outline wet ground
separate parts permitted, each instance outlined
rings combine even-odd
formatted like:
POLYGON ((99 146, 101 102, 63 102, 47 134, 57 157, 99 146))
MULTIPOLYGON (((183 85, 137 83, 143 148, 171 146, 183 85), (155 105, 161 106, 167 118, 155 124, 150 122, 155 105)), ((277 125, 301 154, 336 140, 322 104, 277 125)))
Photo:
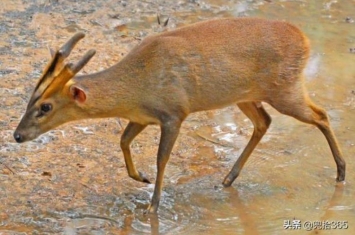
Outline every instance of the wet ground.
MULTIPOLYGON (((2 0, 0 9, 0 234, 150 234, 306 234, 306 225, 324 222, 318 231, 310 228, 312 234, 355 234, 355 139, 355 65, 355 1, 313 0, 263 0, 225 1, 221 0, 145 1, 2 0), (74 51, 71 59, 75 60, 87 50, 93 48, 97 50, 97 54, 81 73, 90 73, 104 69, 118 61, 145 36, 164 30, 155 20, 158 12, 163 20, 170 19, 166 30, 210 18, 232 16, 237 17, 252 16, 289 21, 301 28, 310 38, 312 45, 312 56, 306 72, 308 90, 313 100, 327 109, 333 127, 347 162, 346 184, 335 184, 335 164, 325 139, 319 130, 278 113, 267 105, 274 121, 268 132, 250 158, 239 177, 230 188, 221 188, 221 182, 250 138, 253 129, 251 124, 237 108, 233 107, 191 115, 183 125, 165 174, 165 187, 158 217, 142 215, 152 195, 153 186, 131 180, 127 175, 119 142, 126 121, 117 119, 92 120, 70 123, 50 132, 31 142, 20 145, 15 143, 12 136, 36 82, 49 58, 47 46, 57 48, 75 32, 84 31, 87 35, 74 51), (285 229, 289 222, 292 228, 285 229)), ((137 167, 154 181, 156 170, 155 163, 159 132, 158 127, 149 127, 133 142, 132 149, 137 167)))

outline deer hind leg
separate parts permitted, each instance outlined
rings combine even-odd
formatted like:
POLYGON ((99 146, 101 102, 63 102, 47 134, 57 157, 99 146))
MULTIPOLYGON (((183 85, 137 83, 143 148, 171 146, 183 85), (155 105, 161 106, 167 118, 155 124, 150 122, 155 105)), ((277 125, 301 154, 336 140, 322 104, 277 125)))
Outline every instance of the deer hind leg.
POLYGON ((252 122, 254 126, 254 131, 252 136, 250 140, 240 156, 234 165, 231 170, 225 178, 223 182, 224 187, 229 187, 238 176, 248 158, 263 136, 266 132, 271 122, 271 118, 268 114, 263 107, 261 103, 251 102, 247 102, 245 103, 239 103, 238 106, 241 110, 252 122))
POLYGON ((311 124, 317 126, 325 136, 332 152, 335 161, 337 166, 337 181, 344 181, 345 177, 345 172, 346 164, 343 158, 335 136, 331 127, 329 121, 327 114, 325 110, 315 105, 309 98, 309 97, 301 93, 297 94, 289 93, 286 97, 270 102, 273 107, 281 113, 291 116, 303 122, 311 124))

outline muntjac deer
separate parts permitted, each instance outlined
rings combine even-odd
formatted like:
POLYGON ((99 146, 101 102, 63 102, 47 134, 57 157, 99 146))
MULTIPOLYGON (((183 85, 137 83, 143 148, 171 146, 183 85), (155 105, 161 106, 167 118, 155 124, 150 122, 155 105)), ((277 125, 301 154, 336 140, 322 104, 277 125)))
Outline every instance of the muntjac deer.
POLYGON ((52 58, 35 88, 24 115, 14 134, 15 140, 20 143, 31 140, 48 131, 66 122, 89 118, 121 117, 129 120, 120 142, 129 176, 138 181, 149 183, 148 179, 136 169, 131 157, 130 143, 147 125, 155 124, 161 127, 161 135, 157 158, 157 174, 154 192, 148 211, 153 213, 157 211, 160 199, 165 168, 182 123, 189 114, 194 112, 215 109, 236 104, 254 125, 254 132, 247 146, 223 181, 223 186, 230 186, 237 177, 251 153, 267 130, 271 122, 271 118, 263 107, 262 102, 266 102, 281 113, 291 116, 303 122, 317 126, 325 136, 331 149, 337 168, 337 181, 345 181, 345 163, 330 125, 326 112, 312 102, 307 94, 302 73, 309 56, 309 41, 299 29, 289 23, 255 18, 235 18, 211 20, 194 24, 174 30, 147 37, 118 63, 107 69, 94 74, 75 76, 95 54, 94 50, 89 50, 77 64, 65 64, 64 59, 68 56, 77 42, 84 37, 84 33, 77 33, 60 49, 52 53, 52 58))

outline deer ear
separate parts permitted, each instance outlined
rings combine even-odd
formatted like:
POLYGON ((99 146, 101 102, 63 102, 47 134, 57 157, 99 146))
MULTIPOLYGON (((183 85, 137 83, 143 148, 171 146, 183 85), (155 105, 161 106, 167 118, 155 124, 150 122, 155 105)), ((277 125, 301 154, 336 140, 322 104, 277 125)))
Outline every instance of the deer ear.
POLYGON ((84 90, 74 85, 73 84, 70 88, 70 95, 72 99, 80 103, 84 103, 86 100, 86 94, 84 90))

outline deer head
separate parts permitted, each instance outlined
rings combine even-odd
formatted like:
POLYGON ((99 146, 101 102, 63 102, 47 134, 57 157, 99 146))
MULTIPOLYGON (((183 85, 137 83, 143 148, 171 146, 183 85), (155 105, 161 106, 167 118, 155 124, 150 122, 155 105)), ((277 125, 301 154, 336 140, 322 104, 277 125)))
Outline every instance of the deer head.
POLYGON ((78 41, 84 37, 84 33, 78 32, 70 39, 57 51, 51 51, 52 58, 39 80, 34 90, 29 102, 25 113, 14 134, 15 140, 20 143, 34 139, 43 133, 70 120, 74 120, 78 115, 74 115, 80 107, 80 104, 85 102, 86 98, 85 90, 75 85, 71 80, 89 61, 95 55, 95 50, 90 50, 75 64, 71 63, 67 64, 63 62, 68 56, 78 41))

